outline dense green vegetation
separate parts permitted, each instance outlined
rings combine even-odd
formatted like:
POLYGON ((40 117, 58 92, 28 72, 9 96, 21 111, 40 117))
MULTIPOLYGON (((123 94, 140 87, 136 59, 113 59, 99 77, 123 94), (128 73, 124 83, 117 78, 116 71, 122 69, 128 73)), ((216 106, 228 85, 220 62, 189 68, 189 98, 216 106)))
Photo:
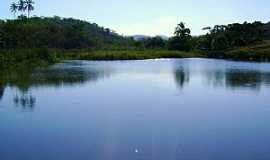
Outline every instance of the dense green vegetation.
POLYGON ((188 52, 178 51, 158 50, 134 50, 106 51, 85 51, 81 50, 79 51, 70 52, 63 54, 68 58, 74 59, 89 60, 139 60, 146 59, 167 58, 182 58, 201 57, 206 57, 203 53, 198 51, 196 52, 188 52))
POLYGON ((1 37, 0 48, 10 49, 19 48, 47 48, 70 49, 80 49, 84 48, 101 49, 128 48, 130 45, 130 39, 119 35, 115 33, 109 29, 101 27, 96 24, 92 24, 84 21, 77 20, 70 18, 66 18, 62 19, 59 17, 47 18, 39 17, 35 17, 27 19, 25 16, 20 16, 19 19, 14 20, 0 21, 0 33, 1 37))
POLYGON ((25 65, 36 66, 47 65, 52 63, 59 62, 62 58, 60 53, 59 50, 47 49, 0 49, 0 68, 24 66, 25 65))
POLYGON ((226 25, 217 25, 213 27, 214 28, 208 27, 204 28, 204 30, 209 30, 208 34, 197 37, 193 37, 196 42, 194 47, 198 49, 206 50, 211 51, 218 51, 227 49, 231 49, 237 47, 241 47, 251 45, 262 41, 267 38, 266 37, 265 33, 267 29, 268 28, 264 28, 265 24, 259 22, 249 23, 245 22, 242 24, 237 23, 226 25))
POLYGON ((110 29, 99 26, 94 23, 89 23, 85 21, 77 20, 71 18, 49 17, 30 17, 30 13, 34 10, 34 2, 31 0, 19 0, 19 2, 11 4, 10 9, 11 12, 14 13, 14 17, 16 17, 16 13, 21 12, 23 13, 17 19, 11 20, 0 20, 0 48, 8 49, 21 48, 41 48, 74 49, 116 49, 124 49, 129 48, 134 44, 131 38, 121 36, 116 33, 110 29), (27 12, 28 17, 24 15, 24 12, 27 12))
POLYGON ((31 0, 19 0, 19 2, 11 4, 10 10, 14 15, 15 20, 0 20, 0 67, 23 64, 32 64, 36 65, 53 63, 65 59, 109 60, 147 59, 152 58, 170 58, 199 57, 222 58, 240 60, 270 61, 270 43, 268 40, 270 37, 270 24, 266 24, 259 22, 249 23, 245 22, 242 24, 237 23, 225 25, 217 25, 212 28, 208 27, 203 28, 209 33, 199 36, 191 36, 191 30, 185 26, 183 22, 179 23, 175 29, 174 36, 167 39, 157 36, 136 40, 132 37, 125 37, 118 34, 111 29, 102 27, 96 24, 70 18, 50 17, 30 17, 30 13, 34 10, 34 2, 31 0), (18 12, 23 13, 16 18, 18 12), (27 17, 23 14, 27 11, 27 17))
MULTIPOLYGON (((223 56, 221 58, 237 60, 247 60, 254 61, 269 62, 270 60, 270 42, 268 41, 264 41, 262 42, 257 44, 251 45, 246 46, 233 49, 229 50, 220 54, 219 56, 223 56)), ((213 56, 211 57, 216 57, 218 56, 213 56)), ((210 54, 209 53, 209 56, 212 56, 210 54)))

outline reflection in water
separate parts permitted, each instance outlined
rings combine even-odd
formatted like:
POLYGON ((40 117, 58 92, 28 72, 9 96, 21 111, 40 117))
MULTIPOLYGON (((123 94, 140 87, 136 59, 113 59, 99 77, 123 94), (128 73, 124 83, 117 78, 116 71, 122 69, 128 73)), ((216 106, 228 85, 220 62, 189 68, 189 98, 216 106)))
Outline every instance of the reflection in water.
MULTIPOLYGON (((228 65, 222 65, 212 64, 206 60, 207 63, 198 61, 197 66, 192 66, 187 63, 184 63, 181 61, 175 65, 176 70, 174 68, 173 74, 176 84, 181 88, 182 88, 190 83, 195 80, 195 81, 202 80, 203 82, 206 80, 208 86, 220 87, 232 90, 239 89, 247 89, 255 91, 260 90, 262 86, 270 85, 270 72, 267 70, 263 70, 255 65, 254 64, 244 63, 246 66, 241 68, 241 62, 234 62, 234 64, 228 65)), ((224 63, 229 63, 228 61, 224 63)))
POLYGON ((184 69, 183 67, 179 67, 181 68, 177 68, 174 72, 174 78, 177 85, 181 88, 185 87, 183 86, 189 83, 190 78, 189 71, 184 69))
POLYGON ((2 85, 0 85, 0 101, 2 98, 4 93, 5 87, 2 85))
POLYGON ((31 95, 25 94, 21 94, 23 95, 15 95, 13 99, 14 102, 16 107, 20 107, 23 111, 31 111, 33 110, 36 103, 36 98, 31 95))
POLYGON ((56 87, 71 86, 80 85, 90 81, 96 81, 101 78, 107 77, 111 74, 111 70, 108 69, 96 68, 93 66, 90 67, 86 65, 79 65, 75 62, 70 62, 66 63, 60 64, 46 68, 42 68, 34 70, 30 68, 19 68, 15 70, 1 70, 0 85, 0 101, 3 95, 5 87, 9 86, 16 89, 16 93, 14 96, 13 101, 16 106, 20 107, 24 110, 32 110, 35 105, 37 100, 36 96, 29 92, 30 88, 43 87, 41 86, 52 87, 56 87))
MULTIPOLYGON (((153 68, 161 70, 169 66, 170 61, 164 61, 150 62, 146 61, 126 63, 114 63, 112 62, 104 63, 88 62, 72 61, 66 63, 58 64, 51 67, 33 70, 28 68, 22 68, 15 70, 1 70, 0 81, 0 101, 4 94, 4 91, 7 86, 15 88, 21 92, 20 96, 16 95, 13 98, 16 105, 19 105, 23 107, 28 106, 33 107, 37 100, 36 96, 32 94, 29 94, 29 88, 45 86, 48 87, 54 87, 73 86, 83 84, 91 81, 93 82, 111 75, 113 69, 115 74, 120 70, 129 74, 133 74, 134 67, 139 69, 142 72, 137 72, 136 74, 143 72, 157 73, 152 71, 153 68)), ((212 60, 202 60, 194 61, 194 63, 182 63, 189 60, 175 60, 176 64, 173 69, 173 71, 167 69, 167 72, 172 72, 175 82, 181 89, 193 81, 198 79, 206 80, 208 86, 210 85, 216 87, 225 87, 228 89, 242 89, 259 90, 262 85, 270 85, 270 72, 260 70, 260 68, 251 68, 251 65, 246 65, 247 68, 242 68, 238 66, 241 62, 235 62, 232 64, 227 65, 228 62, 210 61, 212 60), (224 62, 226 65, 222 65, 224 62)))
POLYGON ((224 87, 224 86, 228 89, 233 89, 231 90, 240 89, 247 89, 257 91, 255 90, 260 90, 261 86, 264 85, 269 85, 270 83, 270 72, 265 72, 258 70, 238 69, 234 69, 228 68, 230 69, 225 69, 221 70, 219 69, 213 70, 206 72, 205 76, 204 76, 207 81, 207 84, 216 87, 224 87))
POLYGON ((32 87, 51 86, 55 87, 79 85, 85 83, 89 81, 95 81, 99 78, 101 78, 109 75, 109 71, 101 71, 92 69, 87 70, 87 68, 79 67, 66 67, 68 68, 60 67, 62 68, 55 67, 51 67, 53 68, 48 68, 36 70, 35 71, 13 72, 8 78, 8 85, 12 87, 16 87, 23 91, 27 91, 28 89, 32 87))
POLYGON ((264 84, 269 84, 270 82, 270 73, 268 72, 261 72, 257 70, 244 70, 234 69, 230 69, 225 72, 226 74, 226 86, 233 89, 238 88, 248 88, 254 90, 260 89, 261 85, 264 84))
POLYGON ((224 70, 215 69, 215 70, 206 71, 205 74, 205 78, 207 82, 207 85, 217 87, 224 87, 225 84, 226 74, 224 70))
POLYGON ((36 159, 40 160, 79 159, 121 159, 142 160, 187 159, 191 160, 212 159, 226 160, 231 159, 247 159, 247 157, 253 157, 264 160, 270 160, 269 144, 264 141, 270 138, 270 128, 266 122, 270 121, 270 111, 268 105, 270 74, 270 65, 261 65, 250 63, 234 62, 204 59, 183 59, 179 60, 163 60, 104 62, 88 62, 60 64, 47 68, 32 70, 23 69, 15 71, 6 71, 0 75, 1 91, 5 93, 0 104, 5 110, 0 112, 0 151, 1 159, 36 159), (241 91, 244 86, 245 94, 232 94, 231 90, 241 91), (28 113, 14 112, 16 106, 15 111, 36 111, 28 113), (181 96, 177 93, 179 88, 183 89, 181 96), (111 78, 99 81, 108 76, 111 78), (253 90, 260 94, 254 95, 253 90))

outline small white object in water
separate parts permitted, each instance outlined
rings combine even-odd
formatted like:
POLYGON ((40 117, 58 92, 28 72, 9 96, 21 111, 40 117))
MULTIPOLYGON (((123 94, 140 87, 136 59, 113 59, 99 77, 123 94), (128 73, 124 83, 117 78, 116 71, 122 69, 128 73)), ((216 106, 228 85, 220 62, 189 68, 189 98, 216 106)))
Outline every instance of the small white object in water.
POLYGON ((138 149, 135 149, 135 153, 138 153, 139 152, 138 149))

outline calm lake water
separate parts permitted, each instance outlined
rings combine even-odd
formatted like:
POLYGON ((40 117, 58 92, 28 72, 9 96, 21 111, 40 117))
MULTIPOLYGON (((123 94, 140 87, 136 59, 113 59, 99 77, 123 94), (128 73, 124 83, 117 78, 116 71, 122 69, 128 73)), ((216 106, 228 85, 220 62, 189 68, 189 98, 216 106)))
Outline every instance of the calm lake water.
POLYGON ((33 70, 1 71, 0 80, 0 160, 7 160, 270 160, 270 64, 262 63, 233 62, 229 61, 205 59, 165 59, 161 60, 99 62, 83 61, 72 61, 55 65, 46 69, 33 70))

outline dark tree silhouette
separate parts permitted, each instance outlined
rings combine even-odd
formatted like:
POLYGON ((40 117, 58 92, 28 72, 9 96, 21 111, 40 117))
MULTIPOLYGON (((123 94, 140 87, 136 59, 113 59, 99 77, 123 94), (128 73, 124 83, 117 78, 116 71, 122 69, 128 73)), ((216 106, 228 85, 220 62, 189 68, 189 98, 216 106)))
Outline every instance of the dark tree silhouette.
POLYGON ((14 2, 13 2, 10 7, 10 11, 14 14, 14 19, 16 16, 16 14, 18 10, 18 5, 14 2))
POLYGON ((191 33, 190 29, 185 27, 185 24, 182 22, 180 22, 175 29, 174 35, 175 36, 169 39, 168 47, 170 50, 174 50, 189 51, 191 48, 189 41, 191 37, 190 33, 191 33))
POLYGON ((34 5, 33 7, 34 3, 32 0, 26 0, 25 3, 25 10, 27 10, 28 19, 30 16, 30 12, 34 10, 34 5))
POLYGON ((184 23, 182 22, 180 22, 175 29, 175 32, 174 33, 176 37, 180 37, 182 39, 186 39, 192 37, 190 36, 191 30, 188 28, 186 28, 184 23))
POLYGON ((25 1, 23 0, 19 0, 18 5, 18 11, 24 12, 26 8, 25 7, 25 1))

